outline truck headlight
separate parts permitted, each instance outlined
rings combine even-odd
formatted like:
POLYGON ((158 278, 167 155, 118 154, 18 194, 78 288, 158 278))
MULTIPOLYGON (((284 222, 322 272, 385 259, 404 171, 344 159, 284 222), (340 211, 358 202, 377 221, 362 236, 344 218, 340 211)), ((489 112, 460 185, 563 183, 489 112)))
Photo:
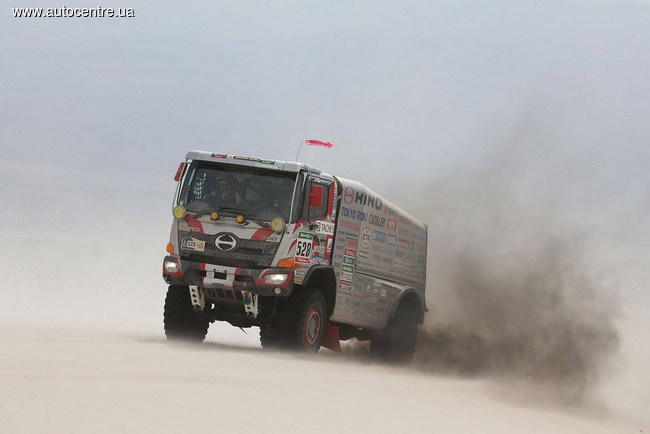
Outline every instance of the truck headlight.
POLYGON ((178 272, 180 268, 179 264, 173 261, 165 261, 164 264, 164 268, 166 272, 171 273, 176 273, 178 272))
POLYGON ((263 279, 266 284, 273 285, 281 285, 285 283, 287 279, 288 275, 287 274, 275 273, 271 273, 263 276, 263 279))

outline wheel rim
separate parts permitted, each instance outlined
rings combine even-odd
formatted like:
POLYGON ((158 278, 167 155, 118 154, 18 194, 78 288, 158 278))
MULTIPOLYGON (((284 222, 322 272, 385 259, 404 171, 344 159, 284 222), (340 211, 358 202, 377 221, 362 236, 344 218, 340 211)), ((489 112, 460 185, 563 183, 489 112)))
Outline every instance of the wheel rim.
POLYGON ((320 311, 316 307, 312 307, 308 313, 304 323, 303 332, 303 339, 305 346, 309 347, 313 347, 316 343, 320 332, 321 324, 321 318, 320 311))

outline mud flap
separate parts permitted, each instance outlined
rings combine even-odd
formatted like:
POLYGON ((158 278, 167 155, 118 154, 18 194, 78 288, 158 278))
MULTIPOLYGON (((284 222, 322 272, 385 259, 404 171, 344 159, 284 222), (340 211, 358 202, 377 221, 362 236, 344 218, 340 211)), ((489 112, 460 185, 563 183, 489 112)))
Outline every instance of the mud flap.
POLYGON ((339 327, 333 326, 328 322, 326 327, 324 336, 321 345, 322 346, 336 352, 341 352, 340 340, 339 333, 339 327))

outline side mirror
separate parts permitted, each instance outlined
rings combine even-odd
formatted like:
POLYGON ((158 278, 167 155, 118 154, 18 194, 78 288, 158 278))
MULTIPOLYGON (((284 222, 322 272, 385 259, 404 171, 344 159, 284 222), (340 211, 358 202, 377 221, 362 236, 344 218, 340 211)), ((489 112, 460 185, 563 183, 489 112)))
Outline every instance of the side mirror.
POLYGON ((320 185, 313 185, 311 191, 308 196, 309 196, 310 200, 310 206, 313 207, 319 207, 322 205, 324 193, 324 187, 320 185))

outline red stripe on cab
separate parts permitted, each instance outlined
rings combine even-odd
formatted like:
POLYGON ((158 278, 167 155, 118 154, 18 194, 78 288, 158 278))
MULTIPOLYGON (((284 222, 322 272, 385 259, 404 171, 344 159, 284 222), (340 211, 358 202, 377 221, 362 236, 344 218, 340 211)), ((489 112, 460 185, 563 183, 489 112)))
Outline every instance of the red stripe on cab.
POLYGON ((260 241, 265 241, 273 232, 274 231, 270 228, 260 228, 252 235, 251 240, 260 241))

